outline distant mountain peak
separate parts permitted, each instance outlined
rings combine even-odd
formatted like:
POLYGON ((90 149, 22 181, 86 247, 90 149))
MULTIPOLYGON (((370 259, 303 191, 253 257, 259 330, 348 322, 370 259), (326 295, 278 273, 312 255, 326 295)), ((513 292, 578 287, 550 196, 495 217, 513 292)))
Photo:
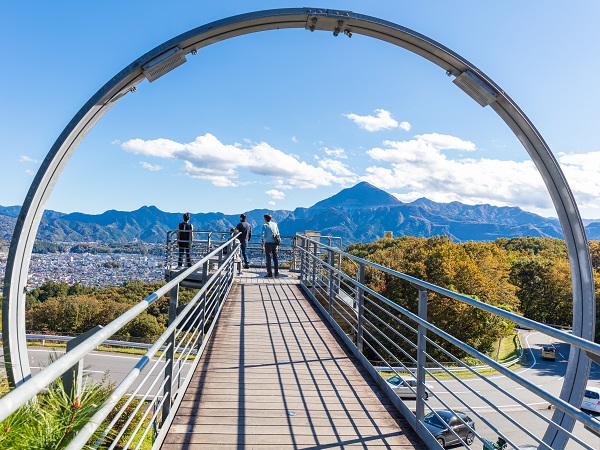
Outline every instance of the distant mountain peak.
POLYGON ((363 181, 352 187, 344 189, 333 196, 319 202, 312 206, 310 209, 342 208, 346 209, 367 208, 389 207, 403 205, 397 198, 367 182, 363 181))

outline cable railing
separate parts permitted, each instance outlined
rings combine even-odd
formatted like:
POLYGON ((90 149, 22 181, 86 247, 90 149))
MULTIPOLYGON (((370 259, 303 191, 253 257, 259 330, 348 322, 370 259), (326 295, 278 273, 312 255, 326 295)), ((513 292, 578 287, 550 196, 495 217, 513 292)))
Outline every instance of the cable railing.
MULTIPOLYGON (((122 381, 114 387, 104 402, 96 410, 84 427, 78 431, 66 449, 97 448, 139 449, 161 442, 171 423, 178 405, 214 329, 233 282, 235 273, 235 261, 239 248, 237 233, 224 240, 189 268, 185 269, 159 289, 104 327, 98 327, 75 339, 80 342, 68 348, 65 354, 0 399, 0 423, 38 395, 43 394, 46 388, 62 377, 67 387, 67 381, 78 376, 72 372, 75 365, 83 373, 83 361, 90 353, 165 295, 169 295, 169 315, 167 328, 128 372, 122 381), (186 305, 179 305, 179 289, 182 282, 193 273, 202 273, 202 284, 193 297, 186 305), (210 268, 211 262, 218 260, 218 267, 210 268)), ((74 390, 65 390, 67 395, 72 395, 74 401, 82 388, 81 380, 74 390)))
POLYGON ((527 443, 539 449, 552 449, 543 439, 547 429, 566 436, 580 448, 597 450, 597 440, 586 442, 571 431, 560 426, 538 409, 541 404, 560 410, 595 433, 600 433, 600 423, 589 415, 535 384, 428 321, 427 306, 429 302, 445 297, 491 314, 494 320, 510 321, 524 327, 539 331, 594 355, 600 355, 600 345, 446 289, 354 256, 307 236, 299 236, 298 241, 301 262, 300 277, 303 288, 314 301, 334 328, 429 447, 446 446, 456 441, 466 447, 489 448, 491 439, 499 436, 515 449, 527 443), (384 274, 398 283, 406 283, 414 289, 415 296, 402 304, 411 304, 411 310, 369 288, 368 275, 384 274), (504 376, 501 384, 496 377, 485 376, 455 355, 467 355, 504 376), (428 424, 445 424, 441 411, 450 411, 457 422, 442 433, 429 433, 428 424), (402 400, 394 383, 415 399, 414 404, 402 400), (456 365, 471 375, 468 379, 456 374, 456 365), (449 369, 448 360, 454 367, 449 369))

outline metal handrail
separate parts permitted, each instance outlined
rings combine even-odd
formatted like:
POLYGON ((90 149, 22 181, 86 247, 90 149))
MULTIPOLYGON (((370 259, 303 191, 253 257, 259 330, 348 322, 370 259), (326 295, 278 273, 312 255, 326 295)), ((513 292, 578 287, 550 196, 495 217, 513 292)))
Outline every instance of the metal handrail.
MULTIPOLYGON (((210 258, 217 255, 234 242, 238 233, 188 269, 184 270, 170 281, 120 316, 83 341, 77 346, 62 356, 45 368, 8 393, 0 399, 0 422, 4 420, 51 384, 55 380, 61 376, 110 337, 116 333, 156 301, 181 283, 185 278, 208 262, 210 258)), ((163 334, 141 360, 142 367, 146 364, 150 357, 146 356, 155 354, 164 342, 163 334)), ((165 333, 172 331, 170 326, 165 333)), ((207 290, 208 284, 202 288, 207 290)), ((122 383, 129 379, 129 375, 122 383)))
POLYGON ((593 354, 600 356, 600 345, 593 342, 556 329, 549 325, 543 324, 496 307, 427 282, 403 273, 360 258, 351 254, 340 251, 337 247, 327 246, 309 238, 302 238, 312 243, 324 247, 324 249, 343 254, 343 256, 365 266, 369 266, 405 280, 414 285, 440 294, 446 296, 514 322, 527 328, 542 332, 562 341, 569 343, 593 354))
MULTIPOLYGON (((424 363, 429 360, 446 372, 454 375, 425 351, 425 343, 437 347, 458 363, 524 407, 546 423, 586 448, 592 448, 572 433, 539 413, 484 377, 436 344, 424 334, 426 330, 431 332, 504 375, 596 432, 600 432, 600 424, 588 415, 562 399, 549 393, 446 332, 428 322, 421 312, 422 301, 427 301, 427 291, 435 292, 516 323, 548 334, 556 338, 594 354, 600 355, 600 345, 495 307, 344 252, 338 248, 326 245, 307 236, 301 236, 299 250, 302 256, 301 281, 304 289, 315 302, 336 330, 403 413, 419 434, 427 442, 422 421, 425 407, 436 413, 423 397, 425 390, 424 381, 425 373, 441 383, 424 363), (391 371, 399 375, 398 370, 386 361, 388 357, 396 366, 407 368, 389 349, 394 348, 416 365, 417 387, 413 392, 417 398, 417 418, 399 399, 363 354, 363 343, 387 365, 391 371), (419 292, 419 315, 409 311, 367 286, 364 280, 364 270, 367 266, 407 281, 419 292), (418 356, 411 356, 381 330, 392 329, 386 321, 404 324, 418 339, 417 345, 398 332, 394 332, 395 339, 403 339, 418 356), (337 302, 338 292, 332 292, 330 279, 329 288, 321 282, 321 277, 334 277, 339 285, 353 285, 354 305, 337 302), (331 263, 333 255, 351 262, 360 268, 355 279, 331 263), (345 310, 353 310, 357 315, 354 319, 354 325, 348 322, 345 310), (384 310, 375 300, 399 313, 398 317, 384 310), (376 318, 385 328, 368 319, 366 313, 376 318), (338 322, 352 330, 352 334, 348 336, 338 322), (417 324, 413 327, 402 321, 403 317, 417 324), (376 315, 385 312, 384 320, 376 315), (327 258, 323 257, 324 252, 328 254, 327 258), (387 356, 381 356, 380 350, 387 356)), ((495 427, 465 403, 466 407, 493 429, 495 427)), ((543 440, 527 432, 532 437, 544 448, 549 448, 543 440)), ((518 422, 499 410, 505 419, 519 426, 518 422)), ((514 446, 510 439, 506 437, 507 442, 514 446)), ((487 404, 491 403, 477 394, 487 404)), ((495 429, 498 434, 502 436, 501 430, 495 429)), ((476 434, 481 441, 485 440, 476 434)), ((443 405, 447 405, 438 398, 443 405)))

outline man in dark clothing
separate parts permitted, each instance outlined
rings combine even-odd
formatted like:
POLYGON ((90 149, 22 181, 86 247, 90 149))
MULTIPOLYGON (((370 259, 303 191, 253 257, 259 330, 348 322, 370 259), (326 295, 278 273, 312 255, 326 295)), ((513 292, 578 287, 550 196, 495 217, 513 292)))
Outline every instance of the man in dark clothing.
POLYGON ((243 258, 244 264, 244 269, 249 269, 249 265, 246 250, 247 244, 252 236, 252 229, 250 225, 246 221, 246 215, 241 213, 240 217, 240 221, 234 230, 241 233, 238 239, 240 242, 241 253, 243 258))
POLYGON ((177 242, 179 250, 178 264, 178 268, 182 267, 184 253, 186 253, 187 259, 186 257, 187 267, 191 267, 192 264, 191 259, 191 251, 193 240, 193 225, 189 223, 190 217, 190 213, 184 213, 183 218, 184 222, 179 223, 178 227, 177 238, 177 242))

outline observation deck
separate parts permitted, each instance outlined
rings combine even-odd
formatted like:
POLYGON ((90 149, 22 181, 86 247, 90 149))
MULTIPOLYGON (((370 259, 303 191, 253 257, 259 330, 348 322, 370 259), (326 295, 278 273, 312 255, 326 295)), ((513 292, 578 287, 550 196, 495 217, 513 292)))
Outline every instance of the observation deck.
MULTIPOLYGON (((67 344, 67 352, 0 398, 0 423, 48 389, 63 385, 73 404, 78 404, 88 383, 83 362, 99 346, 158 301, 168 296, 168 326, 142 357, 128 357, 134 363, 101 404, 86 405, 87 423, 73 432, 66 449, 101 448, 203 449, 214 448, 315 448, 439 448, 459 445, 481 449, 499 436, 512 448, 598 450, 600 442, 600 422, 580 409, 581 398, 565 400, 573 391, 567 364, 558 389, 552 391, 525 375, 532 367, 515 372, 428 321, 428 304, 445 297, 489 320, 511 322, 555 339, 568 349, 570 365, 573 355, 600 357, 600 345, 593 342, 344 252, 332 238, 309 233, 288 238, 282 245, 280 278, 264 278, 266 271, 261 266, 241 272, 237 235, 224 237, 195 256, 190 267, 178 269, 167 278, 167 283, 104 327, 96 327, 67 344), (404 299, 387 298, 374 288, 383 280, 402 288, 404 299), (179 304, 179 293, 193 274, 204 274, 200 283, 192 282, 185 304, 179 304), (391 376, 405 384, 387 382, 391 376), (450 418, 445 429, 442 417, 450 418), (489 377, 489 368, 499 373, 489 377)), ((587 376, 575 380, 585 386, 587 376)))
POLYGON ((283 270, 279 279, 265 279, 262 269, 245 271, 235 282, 211 341, 205 351, 178 408, 170 429, 161 448, 167 450, 192 448, 196 449, 287 448, 426 448, 407 422, 367 372, 326 324, 321 315, 301 289, 298 274, 283 270))

